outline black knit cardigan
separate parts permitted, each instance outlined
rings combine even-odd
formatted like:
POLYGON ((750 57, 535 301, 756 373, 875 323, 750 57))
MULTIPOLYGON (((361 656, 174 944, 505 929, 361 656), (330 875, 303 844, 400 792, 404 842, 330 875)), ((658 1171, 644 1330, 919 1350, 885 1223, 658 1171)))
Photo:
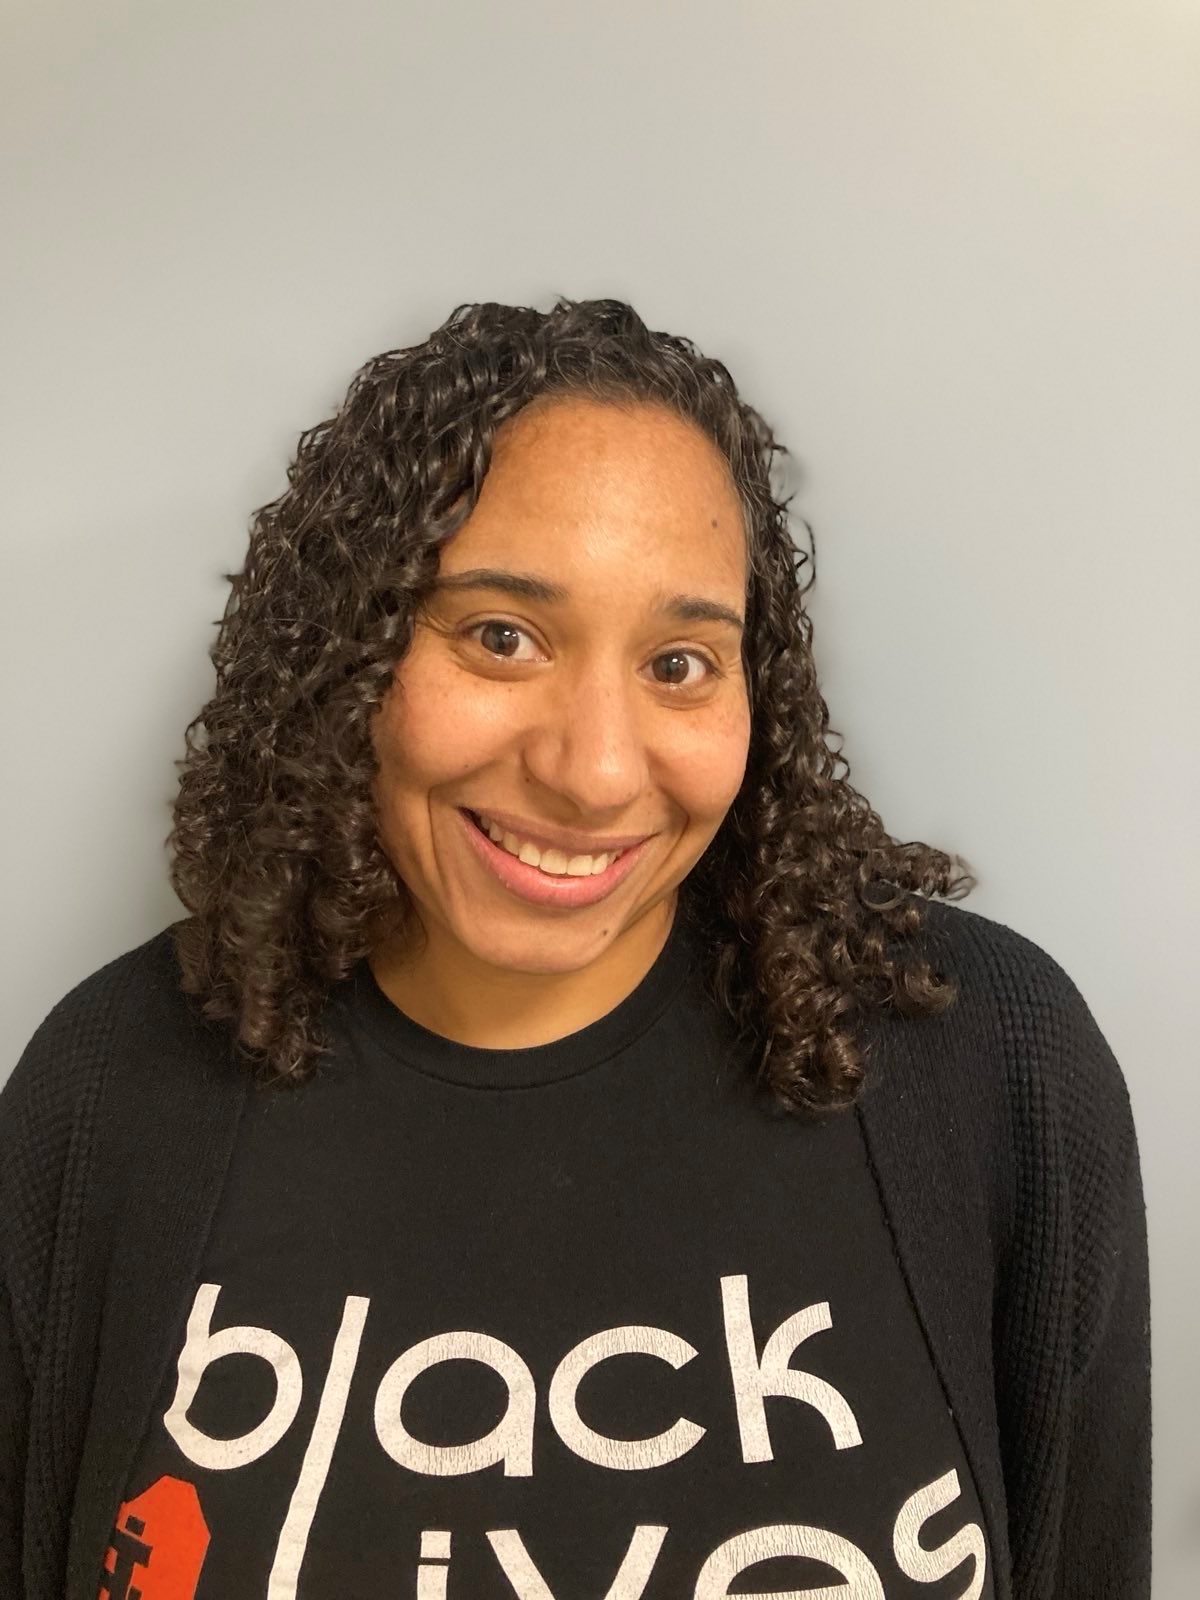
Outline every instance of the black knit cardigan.
MULTIPOLYGON (((1123 1074, 1075 984, 1048 954, 1017 932, 954 903, 922 901, 925 952, 959 987, 959 1000, 940 1016, 906 1019, 879 1009, 862 1022, 868 1072, 855 1107, 901 1266, 966 1450, 984 1512, 997 1600, 1148 1600, 1150 1593, 1150 1321, 1145 1211, 1134 1121, 1123 1074)), ((14 1600, 95 1600, 101 1562, 151 1406, 185 1322, 189 1294, 230 1157, 250 1077, 218 1028, 201 1022, 181 989, 169 928, 82 981, 45 1018, 0 1093, 0 1596, 14 1600)))

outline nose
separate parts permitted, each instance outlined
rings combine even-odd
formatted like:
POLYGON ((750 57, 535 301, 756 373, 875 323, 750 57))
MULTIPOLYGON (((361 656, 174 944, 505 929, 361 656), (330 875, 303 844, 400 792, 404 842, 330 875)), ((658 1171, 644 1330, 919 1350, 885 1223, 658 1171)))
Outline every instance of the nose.
POLYGON ((548 791, 573 802, 579 814, 596 819, 626 815, 647 787, 649 764, 648 739, 650 726, 643 687, 624 678, 625 669, 614 667, 579 674, 550 687, 529 726, 525 737, 525 763, 532 779, 548 791))

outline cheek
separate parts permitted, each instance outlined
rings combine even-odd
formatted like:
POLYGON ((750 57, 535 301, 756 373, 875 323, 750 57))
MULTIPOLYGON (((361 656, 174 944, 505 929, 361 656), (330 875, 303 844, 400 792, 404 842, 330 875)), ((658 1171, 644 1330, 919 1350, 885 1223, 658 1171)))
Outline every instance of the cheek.
POLYGON ((748 705, 743 701, 703 719, 697 719, 687 726, 671 752, 668 768, 676 798, 694 819, 710 823, 719 821, 733 802, 742 784, 749 750, 750 724, 748 705))
POLYGON ((487 761, 492 749, 502 739, 504 724, 502 709, 492 703, 492 697, 463 692, 461 675, 437 670, 436 663, 423 653, 405 659, 375 724, 374 742, 380 765, 379 783, 385 789, 401 787, 420 792, 460 778, 487 761))

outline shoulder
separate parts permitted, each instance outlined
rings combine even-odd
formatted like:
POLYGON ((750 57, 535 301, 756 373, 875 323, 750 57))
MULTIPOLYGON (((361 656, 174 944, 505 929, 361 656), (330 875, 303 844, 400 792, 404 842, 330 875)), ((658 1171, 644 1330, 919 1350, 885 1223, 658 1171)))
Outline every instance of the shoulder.
POLYGON ((953 975, 967 980, 971 987, 971 997, 980 1003, 1005 1001, 1009 995, 1033 990, 1063 990, 1072 983, 1062 966, 1045 948, 1020 931, 960 902, 920 898, 914 895, 907 897, 923 912, 924 924, 921 942, 930 959, 940 959, 954 968, 953 975))
POLYGON ((0 1091, 0 1170, 6 1178, 28 1158, 40 1171, 53 1166, 55 1153, 63 1155, 81 1118, 94 1106, 113 1054, 114 1040, 127 1020, 154 1008, 187 1009, 181 988, 170 927, 109 961, 73 986, 52 1008, 33 1033, 0 1091))
POLYGON ((921 928, 915 936, 889 938, 891 950, 914 949, 929 962, 935 974, 954 983, 955 999, 945 1011, 917 1018, 916 1031, 921 1037, 920 1053, 932 1059, 970 1054, 980 1069, 990 1065, 992 1078, 1020 1080, 1048 1075, 1050 1092, 1078 1093, 1086 1090, 1088 1074, 1115 1082, 1112 1060, 1079 1051, 1080 1044, 1094 1044, 1099 1031, 1080 990, 1061 962, 1029 935, 960 903, 908 895, 905 903, 921 912, 921 928))
POLYGON ((1009 1092, 1023 1100, 1046 1099, 1045 1110, 1063 1116, 1074 1125, 1080 1115, 1100 1128, 1105 1124, 1121 1120, 1130 1103, 1125 1077, 1082 991, 1061 961, 1030 937, 1009 926, 953 902, 926 901, 927 955, 959 984, 959 1003, 992 1034, 1003 1062, 1009 1092))

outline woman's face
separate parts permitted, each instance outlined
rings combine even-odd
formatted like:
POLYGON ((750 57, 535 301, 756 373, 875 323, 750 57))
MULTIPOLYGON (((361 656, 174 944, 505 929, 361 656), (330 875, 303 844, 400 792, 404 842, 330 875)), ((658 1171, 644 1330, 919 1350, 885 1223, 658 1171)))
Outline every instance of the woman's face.
POLYGON ((381 845, 411 894, 423 927, 491 966, 546 974, 576 971, 591 963, 656 905, 673 907, 675 890, 708 846, 742 784, 751 731, 739 623, 745 616, 746 560, 739 502, 720 451, 688 423, 656 406, 627 411, 588 400, 536 402, 501 427, 477 506, 441 551, 438 582, 484 568, 535 579, 560 594, 551 600, 470 581, 434 592, 374 724, 381 845), (563 857, 523 862, 479 834, 463 808, 485 816, 501 814, 518 840, 568 832, 567 861, 609 836, 645 840, 603 873, 567 873, 563 857), (672 603, 681 595, 727 611, 731 618, 683 615, 672 603))

